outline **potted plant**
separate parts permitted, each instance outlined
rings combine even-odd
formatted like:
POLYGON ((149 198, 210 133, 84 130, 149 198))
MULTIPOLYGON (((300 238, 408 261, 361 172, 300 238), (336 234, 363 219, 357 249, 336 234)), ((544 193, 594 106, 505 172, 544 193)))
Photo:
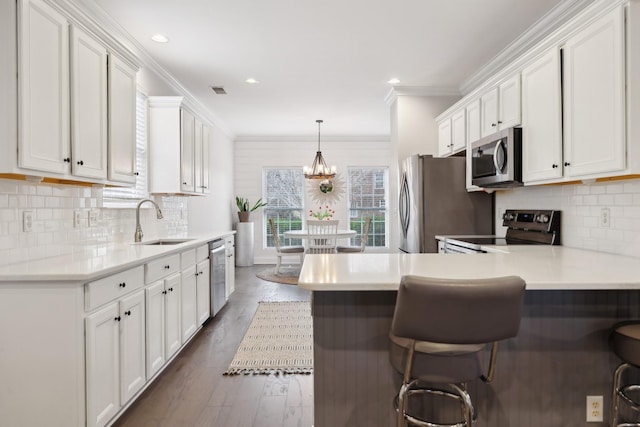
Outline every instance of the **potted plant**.
POLYGON ((261 198, 251 207, 248 198, 236 197, 236 203, 238 210, 238 216, 240 222, 249 222, 250 211, 251 213, 259 208, 267 205, 267 203, 264 203, 261 198))

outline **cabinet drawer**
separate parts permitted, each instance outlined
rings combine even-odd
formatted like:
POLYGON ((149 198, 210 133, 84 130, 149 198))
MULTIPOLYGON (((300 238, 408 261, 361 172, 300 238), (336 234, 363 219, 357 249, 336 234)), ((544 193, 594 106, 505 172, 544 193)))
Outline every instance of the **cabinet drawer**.
POLYGON ((199 262, 204 260, 208 258, 209 256, 209 246, 207 245, 203 245, 197 248, 196 249, 196 262, 199 262))
POLYGON ((157 260, 150 262, 145 265, 145 283, 151 283, 170 274, 180 271, 180 254, 176 254, 157 259, 157 260))
POLYGON ((140 288, 144 285, 143 266, 139 266, 86 284, 85 289, 85 307, 86 311, 90 311, 108 302, 116 299, 128 293, 133 290, 140 288))
POLYGON ((183 270, 191 266, 196 264, 196 249, 192 249, 181 253, 181 270, 183 270))

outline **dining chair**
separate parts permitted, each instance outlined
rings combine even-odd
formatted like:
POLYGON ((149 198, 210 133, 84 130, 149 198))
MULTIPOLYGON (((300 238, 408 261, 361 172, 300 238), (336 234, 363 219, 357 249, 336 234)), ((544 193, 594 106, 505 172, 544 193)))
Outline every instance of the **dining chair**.
POLYGON ((319 254, 326 253, 335 253, 337 244, 337 231, 339 220, 307 220, 307 227, 308 237, 307 239, 308 245, 305 253, 319 254))
POLYGON ((372 219, 371 217, 366 217, 360 238, 362 243, 358 246, 337 246, 336 250, 339 253, 355 253, 364 252, 367 243, 370 226, 372 219))
POLYGON ((278 274, 282 259, 283 255, 284 256, 300 255, 300 265, 302 265, 304 259, 305 249, 303 246, 281 246, 279 241, 278 230, 272 217, 268 219, 274 242, 276 250, 277 258, 277 262, 275 270, 275 274, 278 274))

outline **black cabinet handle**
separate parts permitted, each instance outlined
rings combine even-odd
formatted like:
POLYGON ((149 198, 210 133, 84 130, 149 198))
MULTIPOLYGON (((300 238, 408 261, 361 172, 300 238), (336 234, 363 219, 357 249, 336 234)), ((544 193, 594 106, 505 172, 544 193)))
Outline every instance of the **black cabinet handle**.
POLYGON ((69 163, 71 162, 71 160, 68 156, 67 158, 64 158, 63 161, 69 163))
POLYGON ((78 161, 77 164, 79 165, 83 165, 84 164, 82 160, 80 161, 78 161))
POLYGON ((552 168, 556 168, 559 166, 557 164, 553 164, 552 167, 552 168))
POLYGON ((161 294, 165 294, 166 296, 167 292, 166 290, 161 292, 163 293, 161 294))
POLYGON ((126 287, 126 283, 124 282, 123 282, 119 284, 119 287, 124 288, 126 287))
POLYGON ((564 162, 564 166, 570 166, 570 162, 564 162))
POLYGON ((168 291, 173 292, 173 288, 172 287, 168 289, 170 290, 168 291))
POLYGON ((492 127, 496 127, 498 125, 496 123, 492 123, 491 125, 492 127))
POLYGON ((181 184, 186 185, 187 185, 187 182, 184 182, 181 184))
POLYGON ((129 310, 124 313, 125 315, 130 316, 131 315, 131 311, 129 310))
POLYGON ((165 265, 164 268, 166 269, 170 269, 170 265, 165 265))
POLYGON ((139 172, 135 172, 134 175, 139 176, 139 172))
POLYGON ((121 322, 121 318, 122 317, 118 316, 114 318, 114 320, 119 322, 120 320, 121 322))
POLYGON ((501 121, 496 122, 499 124, 500 124, 504 123, 501 121))

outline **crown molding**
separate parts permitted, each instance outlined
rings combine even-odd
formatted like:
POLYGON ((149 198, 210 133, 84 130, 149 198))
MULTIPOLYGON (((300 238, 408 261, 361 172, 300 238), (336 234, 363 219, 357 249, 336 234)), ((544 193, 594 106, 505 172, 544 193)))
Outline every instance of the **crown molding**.
POLYGON ((460 86, 460 92, 465 95, 513 62, 519 56, 538 45, 542 40, 596 0, 566 0, 556 6, 525 31, 487 63, 466 80, 460 86))
POLYGON ((385 97, 385 102, 389 107, 394 103, 399 96, 430 96, 434 97, 439 96, 461 96, 460 90, 456 87, 444 86, 393 86, 385 97))
POLYGON ((84 27, 89 24, 90 28, 99 30, 99 37, 117 46, 125 48, 135 59, 135 63, 151 71, 166 84, 184 97, 184 103, 195 113, 211 125, 215 125, 220 130, 232 141, 236 135, 229 129, 219 116, 212 112, 203 104, 169 72, 165 69, 145 50, 143 46, 109 15, 92 0, 47 0, 58 3, 72 14, 79 17, 84 27))

